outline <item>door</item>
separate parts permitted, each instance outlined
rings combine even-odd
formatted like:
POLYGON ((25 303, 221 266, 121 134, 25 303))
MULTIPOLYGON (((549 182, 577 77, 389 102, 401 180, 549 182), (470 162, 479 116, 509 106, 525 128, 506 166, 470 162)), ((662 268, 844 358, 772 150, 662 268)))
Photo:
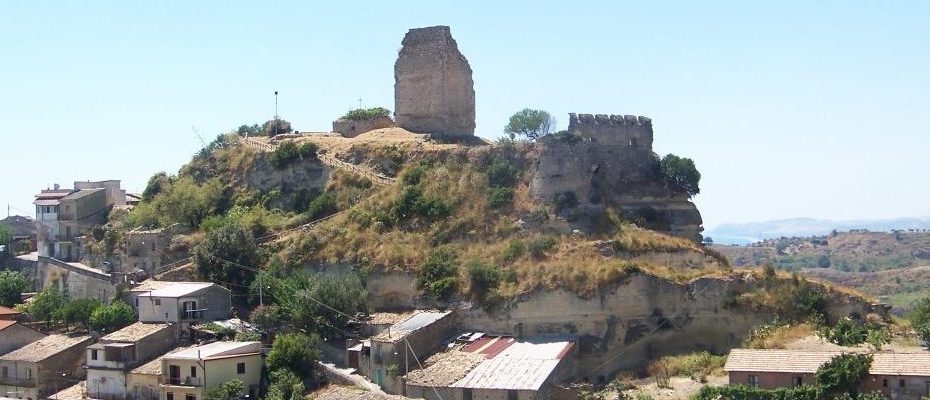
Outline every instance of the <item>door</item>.
POLYGON ((180 377, 181 373, 180 366, 174 365, 169 365, 169 384, 180 384, 180 377))
POLYGON ((379 387, 382 385, 383 377, 383 370, 379 368, 376 371, 376 383, 379 387))

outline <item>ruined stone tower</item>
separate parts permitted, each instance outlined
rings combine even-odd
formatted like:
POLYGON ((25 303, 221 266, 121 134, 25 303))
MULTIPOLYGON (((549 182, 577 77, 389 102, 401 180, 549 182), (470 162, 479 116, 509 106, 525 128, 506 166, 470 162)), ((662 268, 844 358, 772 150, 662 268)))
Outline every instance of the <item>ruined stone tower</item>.
POLYGON ((475 94, 473 86, 472 71, 467 60, 459 51, 447 25, 410 29, 405 36, 395 66, 395 119, 397 125, 412 132, 429 133, 440 139, 453 139, 473 136, 475 125, 475 94))

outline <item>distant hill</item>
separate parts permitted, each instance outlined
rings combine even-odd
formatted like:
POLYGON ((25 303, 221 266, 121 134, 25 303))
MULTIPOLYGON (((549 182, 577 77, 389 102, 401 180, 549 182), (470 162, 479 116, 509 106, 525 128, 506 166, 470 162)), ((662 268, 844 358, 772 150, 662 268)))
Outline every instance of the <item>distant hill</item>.
POLYGON ((14 232, 14 236, 34 236, 36 232, 35 227, 35 222, 33 218, 22 216, 11 216, 4 219, 0 220, 0 224, 8 225, 14 232))
POLYGON ((769 239, 783 237, 797 237, 826 235, 833 230, 844 231, 859 229, 865 229, 873 231, 883 231, 917 229, 930 229, 930 217, 908 217, 892 219, 862 220, 845 220, 841 221, 821 219, 805 218, 801 217, 788 219, 760 222, 742 223, 725 223, 705 232, 705 236, 711 236, 717 244, 746 244, 764 239, 769 239))

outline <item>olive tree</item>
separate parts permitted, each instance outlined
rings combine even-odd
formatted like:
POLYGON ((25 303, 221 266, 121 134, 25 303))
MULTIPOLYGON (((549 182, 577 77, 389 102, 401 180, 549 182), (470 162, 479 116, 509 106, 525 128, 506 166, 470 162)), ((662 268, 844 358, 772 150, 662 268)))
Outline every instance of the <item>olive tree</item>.
POLYGON ((514 139, 516 135, 521 135, 526 137, 531 140, 535 140, 545 135, 550 133, 555 129, 556 121, 549 113, 543 110, 537 110, 526 108, 512 115, 504 129, 506 133, 510 133, 510 138, 514 139))

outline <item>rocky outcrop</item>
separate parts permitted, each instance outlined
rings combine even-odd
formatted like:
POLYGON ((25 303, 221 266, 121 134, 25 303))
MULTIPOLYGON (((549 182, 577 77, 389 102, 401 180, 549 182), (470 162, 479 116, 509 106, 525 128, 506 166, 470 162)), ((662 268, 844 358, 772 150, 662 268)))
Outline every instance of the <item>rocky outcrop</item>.
POLYGON ((652 150, 653 135, 651 118, 628 115, 609 115, 571 114, 568 133, 545 136, 537 142, 539 154, 530 183, 530 191, 538 200, 550 202, 569 193, 581 204, 608 204, 621 210, 624 217, 650 229, 700 242, 703 228, 700 213, 686 195, 671 191, 662 184, 657 161, 652 150))
POLYGON ((316 158, 297 160, 280 169, 271 165, 268 157, 257 157, 253 166, 245 173, 245 182, 249 189, 265 192, 277 191, 281 196, 272 200, 271 206, 287 209, 300 209, 315 196, 323 191, 331 178, 332 172, 329 166, 325 165, 316 158))
POLYGON ((472 78, 472 71, 466 58, 459 52, 456 42, 452 37, 448 26, 435 26, 409 30, 404 38, 395 66, 395 116, 397 125, 412 132, 428 133, 439 139, 452 139, 473 136, 475 125, 475 95, 472 78))
POLYGON ((387 128, 393 126, 394 124, 390 117, 384 116, 363 120, 358 120, 340 119, 333 122, 333 132, 339 133, 344 137, 351 138, 372 130, 387 128))

